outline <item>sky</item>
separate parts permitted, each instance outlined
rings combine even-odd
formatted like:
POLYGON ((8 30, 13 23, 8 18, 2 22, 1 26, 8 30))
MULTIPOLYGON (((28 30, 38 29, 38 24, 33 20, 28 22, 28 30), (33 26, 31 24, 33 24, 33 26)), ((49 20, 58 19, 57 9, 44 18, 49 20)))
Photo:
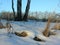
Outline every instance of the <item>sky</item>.
MULTIPOLYGON (((30 11, 31 12, 40 11, 45 12, 43 11, 53 12, 54 11, 59 13, 60 11, 60 0, 31 0, 30 11)), ((12 6, 11 1, 11 0, 0 0, 0 12, 7 11, 12 12, 11 4, 12 6)), ((22 0, 22 12, 24 12, 26 7, 27 1, 28 0, 22 0)), ((14 6, 16 12, 17 10, 17 0, 14 0, 14 6)))

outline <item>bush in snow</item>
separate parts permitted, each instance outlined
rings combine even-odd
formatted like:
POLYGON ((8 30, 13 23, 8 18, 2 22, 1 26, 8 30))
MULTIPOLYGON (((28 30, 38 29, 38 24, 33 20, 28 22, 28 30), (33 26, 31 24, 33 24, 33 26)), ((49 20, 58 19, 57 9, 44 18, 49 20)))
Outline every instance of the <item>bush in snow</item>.
POLYGON ((8 21, 6 24, 6 27, 8 34, 13 33, 13 30, 11 25, 8 21))
POLYGON ((0 21, 0 29, 5 28, 5 26, 3 26, 3 25, 0 21))
POLYGON ((49 37, 51 35, 55 35, 55 33, 50 31, 49 29, 51 21, 52 20, 50 16, 48 19, 48 20, 45 30, 43 31, 43 35, 47 37, 49 37))
POLYGON ((40 41, 45 42, 45 41, 41 39, 36 36, 33 38, 33 40, 38 41, 40 41))
POLYGON ((51 29, 60 30, 60 24, 58 24, 54 25, 55 26, 51 29))
POLYGON ((23 31, 24 32, 18 33, 20 32, 15 32, 16 35, 21 37, 25 37, 29 35, 27 33, 23 31))

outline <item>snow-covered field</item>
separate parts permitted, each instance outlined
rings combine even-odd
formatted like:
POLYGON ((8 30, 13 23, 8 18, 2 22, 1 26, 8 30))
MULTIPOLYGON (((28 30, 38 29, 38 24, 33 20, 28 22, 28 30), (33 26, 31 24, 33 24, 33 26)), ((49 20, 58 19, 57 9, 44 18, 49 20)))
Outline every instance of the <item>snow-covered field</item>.
MULTIPOLYGON (((49 37, 45 37, 42 33, 44 30, 46 26, 46 22, 39 22, 33 21, 23 22, 19 22, 15 21, 14 23, 14 21, 10 21, 10 22, 12 26, 14 31, 19 32, 25 31, 29 34, 28 35, 27 37, 20 37, 14 34, 9 34, 11 35, 10 37, 7 33, 7 30, 3 28, 4 29, 0 29, 0 45, 60 45, 60 30, 55 30, 56 34, 57 35, 52 35, 49 37), (46 41, 45 42, 41 42, 33 40, 33 39, 36 35, 37 36, 41 39, 46 41)), ((50 28, 54 26, 55 23, 51 23, 51 24, 50 28)), ((5 25, 6 21, 2 20, 1 22, 5 25)))

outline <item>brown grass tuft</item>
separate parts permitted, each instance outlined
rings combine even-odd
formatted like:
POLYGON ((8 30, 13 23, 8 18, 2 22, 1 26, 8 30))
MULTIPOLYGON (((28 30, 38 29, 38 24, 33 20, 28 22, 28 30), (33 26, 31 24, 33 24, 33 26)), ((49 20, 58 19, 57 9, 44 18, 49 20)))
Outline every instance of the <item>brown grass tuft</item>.
POLYGON ((25 37, 29 35, 27 33, 23 31, 24 32, 18 33, 20 32, 15 32, 16 35, 21 37, 25 37))
POLYGON ((43 35, 47 37, 49 37, 51 35, 55 35, 57 33, 52 32, 49 30, 50 24, 52 19, 49 17, 48 20, 45 30, 43 31, 43 35))

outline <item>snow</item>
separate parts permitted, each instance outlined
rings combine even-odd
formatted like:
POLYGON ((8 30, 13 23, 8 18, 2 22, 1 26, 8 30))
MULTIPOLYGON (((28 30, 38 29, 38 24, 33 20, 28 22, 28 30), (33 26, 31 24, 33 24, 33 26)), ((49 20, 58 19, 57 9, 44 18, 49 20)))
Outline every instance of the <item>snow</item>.
MULTIPOLYGON (((22 22, 16 21, 10 21, 11 26, 12 25, 14 33, 16 30, 16 32, 20 32, 24 31, 29 35, 26 37, 20 37, 14 34, 10 34, 8 35, 6 28, 0 29, 0 45, 60 45, 60 30, 51 30, 56 32, 56 35, 52 35, 49 37, 45 37, 42 33, 44 30, 46 26, 46 23, 48 22, 42 22, 30 21, 26 22, 20 21, 22 22), (36 36, 40 38, 40 39, 45 40, 45 42, 41 42, 33 40, 33 38, 36 36)), ((1 20, 1 22, 5 25, 7 21, 5 20, 1 20)), ((51 23, 51 24, 50 28, 54 26, 55 23, 51 23)))

